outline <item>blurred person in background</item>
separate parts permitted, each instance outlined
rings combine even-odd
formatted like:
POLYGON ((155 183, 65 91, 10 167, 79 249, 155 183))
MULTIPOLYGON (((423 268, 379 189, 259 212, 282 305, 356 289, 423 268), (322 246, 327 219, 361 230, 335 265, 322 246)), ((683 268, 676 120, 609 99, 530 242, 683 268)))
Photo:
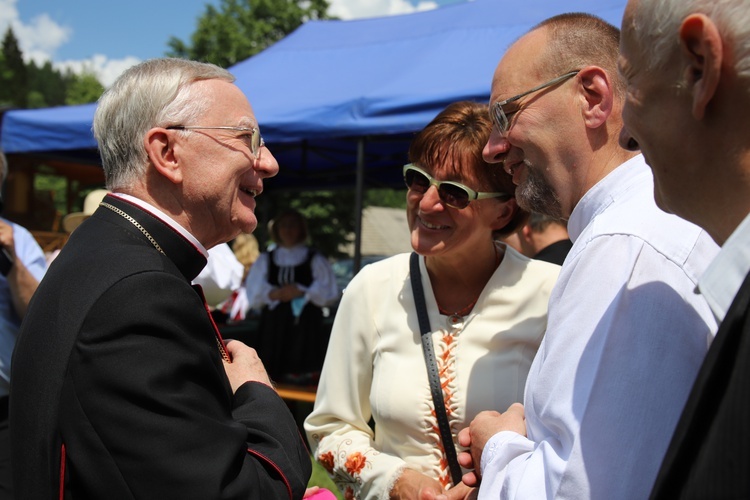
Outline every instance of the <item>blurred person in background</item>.
MULTIPOLYGON (((99 204, 109 191, 105 189, 94 189, 85 195, 82 211, 78 212, 72 212, 64 216, 62 220, 62 226, 65 232, 69 235, 85 220, 92 215, 94 211, 98 208, 99 204)), ((62 246, 46 253, 46 258, 48 267, 54 261, 61 251, 62 246)))
MULTIPOLYGON (((13 499, 10 444, 11 434, 9 422, 9 398, 11 367, 11 360, 21 322, 26 314, 30 300, 45 273, 47 266, 43 251, 29 231, 19 225, 0 217, 0 499, 13 499)), ((9 170, 5 154, 0 150, 0 187, 4 184, 9 170)), ((0 212, 2 212, 2 202, 0 198, 0 212)))
POLYGON ((253 234, 247 233, 240 233, 232 243, 232 249, 238 261, 242 264, 244 269, 243 276, 243 284, 253 264, 256 262, 260 255, 259 245, 257 239, 253 234))
POLYGON ((250 308, 247 297, 247 292, 245 286, 245 281, 248 275, 250 269, 260 254, 259 245, 255 236, 249 233, 240 233, 231 244, 231 248, 237 261, 242 265, 243 270, 240 282, 226 300, 219 304, 214 312, 214 316, 219 322, 234 323, 244 321, 250 308))
POLYGON ((407 216, 414 253, 394 256, 365 266, 348 285, 337 312, 313 411, 304 424, 315 457, 326 469, 347 498, 370 499, 409 499, 448 492, 449 498, 463 498, 469 491, 447 464, 457 434, 481 410, 522 401, 527 372, 546 328, 547 301, 559 271, 559 266, 532 260, 493 238, 495 231, 505 235, 516 230, 528 215, 516 205, 511 177, 500 169, 491 168, 480 156, 492 128, 486 105, 464 101, 448 106, 414 138, 409 151, 410 162, 403 171, 407 188, 407 216), (421 285, 430 326, 427 335, 433 344, 440 392, 436 397, 444 402, 449 444, 442 440, 420 337, 420 329, 411 278, 421 285), (417 263, 419 277, 410 271, 410 259, 417 263), (374 419, 374 431, 367 423, 374 419))
POLYGON ((321 253, 308 244, 309 234, 305 217, 297 210, 286 210, 273 218, 270 231, 274 245, 273 249, 261 254, 251 268, 245 286, 249 308, 261 310, 260 328, 254 344, 271 378, 276 381, 305 385, 316 383, 322 366, 328 339, 323 323, 323 308, 335 302, 340 295, 331 265, 321 253))
POLYGON ((208 250, 208 263, 194 280, 193 284, 201 286, 208 305, 213 310, 229 298, 233 292, 242 286, 244 271, 244 267, 236 257, 231 247, 226 243, 222 243, 208 250))
POLYGON ((78 212, 72 212, 64 216, 62 220, 63 229, 69 234, 79 227, 81 223, 90 217, 96 210, 103 199, 109 192, 107 189, 94 189, 85 196, 82 211, 78 212))
POLYGON ((568 235, 566 221, 546 215, 533 212, 529 216, 527 223, 514 233, 503 239, 507 243, 526 256, 558 265, 562 265, 572 245, 568 235))

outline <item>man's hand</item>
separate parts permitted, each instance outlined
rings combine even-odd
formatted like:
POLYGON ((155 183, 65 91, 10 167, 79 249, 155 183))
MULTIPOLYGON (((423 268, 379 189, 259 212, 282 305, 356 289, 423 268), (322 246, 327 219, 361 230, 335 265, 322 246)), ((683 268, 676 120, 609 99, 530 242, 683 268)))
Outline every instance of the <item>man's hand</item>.
POLYGON ((462 429, 458 435, 458 441, 460 445, 471 450, 459 453, 458 458, 459 464, 465 468, 475 470, 464 475, 462 479, 464 484, 473 487, 478 485, 481 475, 479 468, 483 449, 491 437, 502 431, 512 431, 525 436, 526 430, 524 408, 520 403, 513 403, 506 412, 501 414, 495 411, 484 411, 479 413, 467 428, 462 429))
POLYGON ((0 221, 0 246, 7 250, 14 259, 15 261, 15 250, 13 228, 12 226, 1 220, 0 221))
POLYGON ((12 260, 12 265, 6 277, 10 292, 10 296, 11 302, 17 314, 20 318, 24 317, 28 308, 28 304, 37 288, 39 283, 37 280, 26 267, 22 261, 17 258, 15 250, 14 235, 13 227, 0 219, 0 246, 4 250, 8 252, 12 260))
POLYGON ((234 340, 228 340, 226 344, 228 353, 232 361, 228 362, 224 360, 224 367, 231 386, 233 393, 242 385, 246 382, 251 381, 257 381, 273 387, 262 362, 254 349, 241 342, 234 340))
POLYGON ((414 470, 409 469, 405 469, 400 477, 396 482, 390 493, 390 500, 475 500, 477 493, 474 488, 470 488, 462 483, 460 483, 446 491, 438 481, 414 470))
POLYGON ((463 483, 459 483, 443 493, 439 495, 435 496, 424 495, 418 500, 476 500, 478 495, 478 489, 469 487, 463 483))
POLYGON ((433 500, 439 495, 444 493, 443 487, 438 481, 412 469, 404 469, 401 475, 392 488, 390 494, 390 500, 433 500))

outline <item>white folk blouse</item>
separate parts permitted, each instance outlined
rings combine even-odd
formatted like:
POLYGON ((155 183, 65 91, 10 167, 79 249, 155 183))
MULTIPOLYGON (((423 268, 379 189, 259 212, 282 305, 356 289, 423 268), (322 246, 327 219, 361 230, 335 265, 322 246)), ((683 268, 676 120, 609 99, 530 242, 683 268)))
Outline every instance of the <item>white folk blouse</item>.
MULTIPOLYGON (((404 468, 413 469, 435 478, 448 487, 450 475, 441 445, 422 351, 418 324, 409 275, 409 254, 402 254, 364 267, 347 288, 336 316, 314 409, 304 424, 313 452, 348 498, 385 499, 404 468), (374 432, 368 424, 371 416, 375 424, 374 432)), ((481 410, 494 409, 504 411, 511 403, 522 401, 526 376, 546 328, 548 298, 559 271, 559 266, 529 259, 501 243, 497 245, 504 258, 482 292, 474 309, 459 328, 448 327, 447 317, 439 313, 424 262, 420 259, 423 286, 449 419, 455 437, 481 410)))

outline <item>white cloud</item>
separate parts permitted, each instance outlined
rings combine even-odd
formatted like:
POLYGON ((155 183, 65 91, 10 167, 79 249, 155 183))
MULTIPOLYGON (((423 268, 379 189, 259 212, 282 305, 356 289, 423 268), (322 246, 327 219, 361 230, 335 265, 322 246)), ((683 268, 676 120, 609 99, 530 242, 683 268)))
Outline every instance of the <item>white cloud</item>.
POLYGON ((401 14, 433 9, 439 7, 435 1, 422 0, 415 6, 407 0, 330 0, 329 14, 344 19, 350 19, 401 14))
POLYGON ((108 59, 105 55, 99 54, 95 54, 91 58, 83 60, 72 60, 53 63, 55 68, 65 70, 69 69, 78 74, 85 72, 93 72, 104 87, 109 87, 122 72, 142 61, 135 57, 127 57, 123 59, 108 59))
POLYGON ((20 20, 13 23, 13 29, 24 51, 28 50, 31 51, 36 50, 49 52, 51 55, 59 47, 70 39, 72 33, 72 29, 68 27, 60 25, 53 20, 45 13, 33 18, 29 24, 24 24, 20 20))
POLYGON ((55 61, 55 54, 58 48, 69 41, 73 33, 72 28, 58 24, 47 13, 36 16, 28 22, 21 21, 16 5, 18 0, 0 0, 0 37, 4 34, 8 27, 12 28, 26 61, 34 61, 37 65, 41 65, 48 61, 53 61, 53 65, 56 69, 72 71, 79 74, 83 72, 93 72, 105 87, 111 85, 117 77, 128 68, 141 61, 134 57, 127 57, 123 59, 111 60, 104 55, 96 54, 90 58, 82 60, 55 61))
MULTIPOLYGON (((106 55, 96 54, 88 59, 80 60, 55 61, 55 55, 58 48, 68 42, 73 34, 73 29, 58 23, 47 14, 39 15, 27 22, 20 19, 17 7, 18 0, 0 0, 0 37, 11 26, 26 60, 33 61, 39 65, 51 60, 55 68, 63 70, 69 69, 77 73, 85 71, 93 72, 104 86, 108 87, 126 69, 140 62, 135 56, 116 60, 108 59, 106 55)), ((350 19, 401 14, 433 9, 439 6, 436 0, 421 0, 415 5, 408 0, 330 0, 329 13, 342 19, 350 19)))
POLYGON ((70 39, 73 30, 69 27, 60 25, 45 13, 35 17, 29 22, 23 22, 20 18, 16 5, 18 0, 0 0, 0 32, 4 35, 8 27, 11 27, 19 43, 20 48, 27 61, 33 60, 38 63, 42 63, 47 60, 53 60, 55 51, 70 39))
POLYGON ((0 0, 0 30, 4 34, 8 26, 14 21, 18 20, 18 12, 16 6, 17 0, 0 0))

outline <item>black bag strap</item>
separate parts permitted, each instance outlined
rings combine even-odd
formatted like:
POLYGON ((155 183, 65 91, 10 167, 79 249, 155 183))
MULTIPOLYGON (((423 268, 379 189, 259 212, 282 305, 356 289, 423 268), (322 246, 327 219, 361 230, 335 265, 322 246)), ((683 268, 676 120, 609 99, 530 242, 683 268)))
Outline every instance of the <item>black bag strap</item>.
POLYGON ((461 482, 462 472, 457 460, 457 455, 451 432, 445 407, 442 389, 430 333, 430 326, 421 279, 418 254, 413 252, 410 257, 410 276, 420 329, 422 346, 434 405, 440 433, 450 470, 453 483, 455 485, 461 482))

